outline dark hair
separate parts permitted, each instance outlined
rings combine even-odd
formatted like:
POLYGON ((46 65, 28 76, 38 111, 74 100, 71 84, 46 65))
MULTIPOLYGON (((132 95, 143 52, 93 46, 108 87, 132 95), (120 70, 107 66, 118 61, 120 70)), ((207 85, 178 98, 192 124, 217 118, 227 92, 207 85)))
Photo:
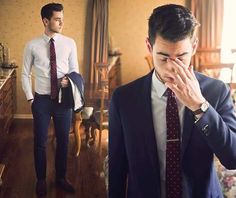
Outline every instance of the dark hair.
POLYGON ((196 19, 188 9, 180 5, 170 4, 166 5, 165 5, 155 8, 149 19, 148 27, 149 29, 148 31, 150 42, 153 45, 155 41, 157 35, 161 36, 164 39, 172 42, 176 42, 184 39, 188 37, 192 38, 196 28, 200 25, 196 19))
POLYGON ((41 12, 41 17, 42 19, 47 18, 49 21, 53 15, 53 11, 62 11, 63 9, 63 5, 58 3, 49 3, 42 7, 41 12))

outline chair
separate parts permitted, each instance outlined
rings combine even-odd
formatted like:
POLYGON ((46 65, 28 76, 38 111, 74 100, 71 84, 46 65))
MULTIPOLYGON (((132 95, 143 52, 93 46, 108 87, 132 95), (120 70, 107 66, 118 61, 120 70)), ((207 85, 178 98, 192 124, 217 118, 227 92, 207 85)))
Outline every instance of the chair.
POLYGON ((91 130, 95 130, 98 129, 99 131, 99 143, 101 143, 102 133, 103 129, 108 129, 108 117, 109 117, 108 113, 108 109, 105 109, 105 89, 104 87, 102 93, 101 97, 101 101, 100 110, 94 112, 94 121, 95 121, 94 125, 93 125, 91 130))
POLYGON ((81 144, 80 128, 82 121, 82 119, 81 112, 77 112, 79 113, 74 113, 73 128, 73 130, 69 132, 73 132, 74 134, 76 145, 76 156, 78 157, 80 152, 81 144))
POLYGON ((196 54, 193 58, 193 62, 195 69, 196 70, 205 74, 211 77, 218 79, 222 78, 221 75, 223 71, 229 70, 230 74, 229 78, 228 80, 224 79, 221 80, 226 81, 228 81, 230 84, 233 80, 233 75, 234 63, 222 63, 221 60, 221 49, 219 48, 201 48, 197 50, 196 54))
POLYGON ((219 48, 198 48, 196 53, 194 57, 193 58, 193 64, 195 68, 195 70, 199 70, 200 65, 203 65, 211 63, 221 63, 220 58, 221 60, 221 49, 219 48))
POLYGON ((108 80, 110 65, 109 63, 95 63, 95 67, 98 72, 98 80, 99 78, 98 84, 100 84, 98 92, 99 90, 100 94, 100 108, 99 110, 94 112, 94 123, 91 130, 95 130, 98 129, 99 131, 99 143, 101 143, 101 141, 102 133, 103 129, 108 128, 108 109, 105 108, 105 100, 107 97, 105 96, 109 94, 109 82, 108 80))
POLYGON ((94 66, 95 64, 96 73, 98 74, 97 79, 98 77, 97 86, 96 88, 102 90, 104 87, 106 92, 107 90, 108 92, 108 80, 109 68, 110 70, 109 65, 111 64, 107 63, 95 63, 94 66))
POLYGON ((153 60, 153 59, 151 55, 147 55, 144 57, 148 64, 150 72, 154 67, 153 60))
POLYGON ((86 138, 85 139, 86 146, 89 148, 91 143, 91 145, 93 145, 95 141, 95 134, 93 130, 91 130, 92 117, 94 109, 93 107, 84 107, 82 111, 82 115, 81 113, 82 119, 82 124, 80 125, 83 125, 85 129, 86 138))
POLYGON ((233 80, 233 75, 234 63, 207 63, 203 64, 200 64, 199 67, 199 71, 207 75, 217 79, 220 79, 220 71, 222 71, 222 69, 229 69, 230 71, 230 75, 229 82, 230 84, 233 80))

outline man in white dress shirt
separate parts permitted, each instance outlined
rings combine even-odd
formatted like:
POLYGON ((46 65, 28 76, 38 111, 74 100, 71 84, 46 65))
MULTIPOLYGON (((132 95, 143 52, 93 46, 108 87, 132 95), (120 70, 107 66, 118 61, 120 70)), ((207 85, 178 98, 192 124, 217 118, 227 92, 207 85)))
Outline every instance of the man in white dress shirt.
POLYGON ((58 103, 58 90, 60 87, 64 88, 68 87, 68 80, 65 75, 72 72, 78 72, 77 50, 76 45, 74 40, 60 34, 63 27, 63 5, 56 3, 51 3, 42 7, 41 11, 41 15, 45 30, 43 35, 31 41, 26 45, 24 53, 22 75, 22 86, 27 99, 31 105, 34 121, 34 153, 35 167, 37 179, 36 188, 36 195, 43 196, 47 194, 46 175, 46 166, 47 162, 46 157, 46 151, 48 128, 52 116, 53 119, 55 131, 57 141, 55 161, 56 177, 56 185, 64 190, 68 192, 74 193, 75 190, 66 178, 67 156, 69 132, 72 118, 72 109, 64 106, 58 103), (56 83, 56 96, 52 98, 51 89, 52 85, 51 80, 51 64, 55 65, 56 83), (35 94, 32 93, 31 74, 32 67, 34 68, 35 90, 35 94), (54 53, 55 62, 52 63, 52 53, 54 53), (51 47, 53 44, 53 50, 51 47))

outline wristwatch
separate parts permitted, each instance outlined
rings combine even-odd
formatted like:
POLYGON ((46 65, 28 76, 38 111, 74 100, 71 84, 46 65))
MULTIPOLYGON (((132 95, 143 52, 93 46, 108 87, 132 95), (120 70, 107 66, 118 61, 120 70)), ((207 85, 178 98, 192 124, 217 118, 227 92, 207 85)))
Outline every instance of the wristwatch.
POLYGON ((195 116, 202 113, 206 112, 209 107, 209 103, 206 101, 202 103, 199 109, 198 109, 194 111, 193 112, 193 113, 195 116))

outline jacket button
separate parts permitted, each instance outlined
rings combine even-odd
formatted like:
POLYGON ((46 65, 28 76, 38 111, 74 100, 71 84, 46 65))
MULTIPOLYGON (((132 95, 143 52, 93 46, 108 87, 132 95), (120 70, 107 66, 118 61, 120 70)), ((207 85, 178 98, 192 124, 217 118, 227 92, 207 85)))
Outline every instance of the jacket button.
POLYGON ((207 123, 202 129, 202 130, 207 137, 209 134, 210 134, 208 130, 209 125, 207 123))

